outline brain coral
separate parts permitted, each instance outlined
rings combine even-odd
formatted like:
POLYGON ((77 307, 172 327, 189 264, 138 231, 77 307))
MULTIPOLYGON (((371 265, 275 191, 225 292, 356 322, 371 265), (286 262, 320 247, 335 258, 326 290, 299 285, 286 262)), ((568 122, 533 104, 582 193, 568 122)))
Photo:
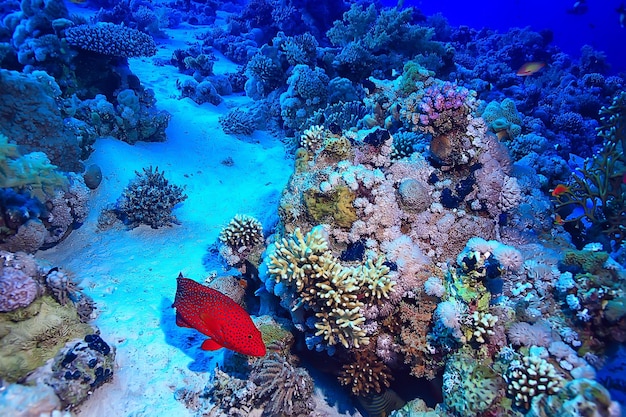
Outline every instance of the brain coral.
POLYGON ((131 57, 150 56, 156 54, 156 44, 151 36, 137 30, 125 26, 104 22, 100 22, 95 25, 90 25, 84 24, 73 27, 66 30, 66 39, 69 44, 83 50, 89 51, 104 55, 115 56, 127 58, 131 57))

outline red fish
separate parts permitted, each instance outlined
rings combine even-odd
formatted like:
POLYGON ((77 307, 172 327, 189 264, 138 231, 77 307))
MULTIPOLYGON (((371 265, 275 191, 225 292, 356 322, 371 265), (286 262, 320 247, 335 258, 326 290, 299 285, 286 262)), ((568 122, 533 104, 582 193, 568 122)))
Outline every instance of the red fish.
POLYGON ((537 72, 545 66, 545 62, 528 62, 523 65, 519 69, 516 74, 516 75, 521 76, 528 76, 533 74, 537 72))
POLYGON ((553 197, 557 197, 570 192, 570 188, 566 185, 562 184, 558 184, 552 191, 551 194, 553 197))
POLYGON ((225 348, 250 356, 264 356, 267 352, 260 332, 256 327, 247 312, 232 299, 218 291, 200 284, 190 279, 183 277, 181 272, 177 279, 177 289, 174 302, 172 307, 176 308, 176 324, 181 327, 193 328, 210 338, 202 342, 201 349, 210 351, 225 348))

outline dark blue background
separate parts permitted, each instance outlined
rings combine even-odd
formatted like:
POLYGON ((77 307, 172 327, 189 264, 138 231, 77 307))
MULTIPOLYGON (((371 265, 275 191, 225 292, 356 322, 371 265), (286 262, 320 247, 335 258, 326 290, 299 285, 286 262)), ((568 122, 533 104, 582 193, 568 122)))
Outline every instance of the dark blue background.
MULTIPOLYGON (((417 7, 427 16, 441 12, 453 26, 464 25, 476 28, 486 27, 500 31, 505 31, 510 28, 530 26, 534 31, 548 29, 554 32, 554 43, 567 53, 576 58, 580 55, 580 47, 586 44, 606 53, 609 62, 612 66, 612 72, 626 71, 626 29, 620 27, 617 9, 623 1, 619 0, 587 0, 588 10, 584 15, 570 15, 566 11, 574 5, 574 0, 484 0, 468 1, 446 0, 405 0, 404 7, 417 7)), ((382 4, 395 7, 397 0, 381 0, 382 4)))

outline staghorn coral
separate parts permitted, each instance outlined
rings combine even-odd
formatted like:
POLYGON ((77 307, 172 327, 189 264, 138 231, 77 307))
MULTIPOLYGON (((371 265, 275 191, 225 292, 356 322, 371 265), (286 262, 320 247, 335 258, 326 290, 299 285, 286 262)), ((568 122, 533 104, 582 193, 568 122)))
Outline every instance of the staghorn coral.
POLYGON ((390 368, 386 365, 370 350, 356 350, 354 353, 354 361, 343 365, 338 379, 341 384, 349 387, 353 395, 363 397, 383 393, 390 385, 393 378, 390 368))
POLYGON ((314 407, 311 398, 313 392, 314 384, 312 379, 304 368, 296 367, 290 360, 274 352, 271 352, 266 356, 253 362, 249 380, 256 384, 255 401, 257 405, 263 407, 263 416, 279 416, 284 417, 309 415, 314 407))

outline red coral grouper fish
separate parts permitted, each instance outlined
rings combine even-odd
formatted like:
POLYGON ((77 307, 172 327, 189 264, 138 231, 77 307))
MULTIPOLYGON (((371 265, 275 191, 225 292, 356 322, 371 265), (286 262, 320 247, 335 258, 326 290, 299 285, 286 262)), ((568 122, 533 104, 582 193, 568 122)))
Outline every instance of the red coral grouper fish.
POLYGON ((216 290, 200 284, 190 279, 183 277, 181 272, 177 279, 177 289, 174 302, 172 307, 176 308, 176 324, 181 327, 193 328, 205 335, 211 337, 202 343, 201 349, 212 351, 223 347, 249 356, 265 356, 266 350, 260 331, 256 327, 247 312, 232 299, 216 290))

